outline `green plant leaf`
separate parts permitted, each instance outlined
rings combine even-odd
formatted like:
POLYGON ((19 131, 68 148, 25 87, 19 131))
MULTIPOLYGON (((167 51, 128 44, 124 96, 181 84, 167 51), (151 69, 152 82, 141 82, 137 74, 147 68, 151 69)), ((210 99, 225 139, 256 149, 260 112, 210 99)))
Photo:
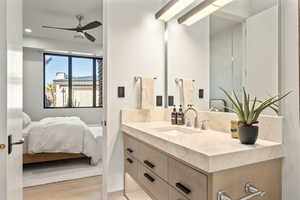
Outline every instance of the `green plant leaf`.
POLYGON ((245 88, 243 88, 244 100, 244 115, 245 121, 248 121, 249 113, 250 111, 249 109, 250 105, 249 107, 250 96, 248 95, 247 94, 245 90, 245 88))
POLYGON ((249 124, 249 125, 255 122, 254 120, 253 122, 253 120, 255 113, 255 107, 257 100, 256 96, 252 105, 252 107, 250 111, 249 116, 247 120, 247 124, 249 124))
MULTIPOLYGON (((250 105, 251 99, 250 94, 247 93, 245 88, 243 88, 243 101, 240 100, 235 91, 233 91, 233 95, 230 95, 227 91, 222 88, 221 89, 232 104, 234 109, 233 110, 237 115, 239 119, 239 120, 247 125, 251 125, 257 123, 258 118, 263 111, 268 108, 270 108, 277 113, 278 113, 278 107, 277 103, 283 99, 291 93, 292 91, 288 92, 283 95, 282 96, 278 95, 268 98, 267 99, 263 101, 259 100, 255 96, 252 106, 250 105), (256 107, 258 101, 260 104, 256 107)), ((229 108, 227 108, 231 110, 233 109, 229 108)))
POLYGON ((289 91, 291 92, 288 92, 285 94, 281 96, 277 96, 279 95, 270 98, 264 102, 263 101, 263 105, 259 107, 255 116, 255 120, 257 120, 262 111, 269 107, 270 107, 280 101, 291 93, 293 91, 289 91))
POLYGON ((243 105, 239 99, 235 91, 233 91, 234 96, 237 103, 240 109, 240 114, 239 112, 240 116, 240 121, 245 122, 245 115, 243 105))
MULTIPOLYGON (((275 105, 271 105, 270 107, 277 115, 279 112, 279 105, 277 104, 273 104, 275 105)), ((258 100, 258 102, 262 103, 263 101, 258 100)))
POLYGON ((233 97, 230 95, 229 94, 227 91, 222 88, 220 88, 224 93, 233 105, 234 107, 234 111, 238 116, 239 120, 244 122, 245 120, 244 121, 243 106, 242 108, 241 104, 234 91, 235 97, 233 97))
POLYGON ((233 105, 235 109, 236 110, 240 111, 239 108, 239 107, 237 103, 231 96, 232 95, 228 95, 230 94, 225 90, 222 88, 220 88, 224 93, 233 105))

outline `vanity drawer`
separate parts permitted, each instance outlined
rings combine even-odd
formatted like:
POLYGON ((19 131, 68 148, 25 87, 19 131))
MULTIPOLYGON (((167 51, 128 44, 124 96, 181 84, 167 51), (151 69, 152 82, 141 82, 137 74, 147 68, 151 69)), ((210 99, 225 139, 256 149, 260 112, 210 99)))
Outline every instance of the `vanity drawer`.
POLYGON ((182 163, 174 159, 170 158, 169 157, 168 163, 169 169, 168 167, 169 173, 169 183, 174 187, 182 194, 192 200, 207 200, 207 176, 182 163))
POLYGON ((124 151, 135 158, 139 157, 138 156, 139 146, 139 142, 136 140, 130 137, 125 134, 124 135, 124 151))
POLYGON ((168 174, 168 158, 166 155, 159 151, 147 145, 143 145, 142 148, 140 148, 139 158, 138 158, 144 165, 146 167, 152 171, 165 180, 167 180, 168 174))
POLYGON ((156 200, 168 200, 169 194, 169 185, 166 183, 160 178, 148 169, 142 165, 139 165, 139 181, 144 187, 155 199, 156 200))
POLYGON ((132 176, 133 178, 137 178, 138 176, 138 161, 134 158, 130 156, 126 153, 125 156, 125 172, 132 176))
POLYGON ((189 200, 179 192, 173 188, 171 187, 169 187, 169 200, 189 200))

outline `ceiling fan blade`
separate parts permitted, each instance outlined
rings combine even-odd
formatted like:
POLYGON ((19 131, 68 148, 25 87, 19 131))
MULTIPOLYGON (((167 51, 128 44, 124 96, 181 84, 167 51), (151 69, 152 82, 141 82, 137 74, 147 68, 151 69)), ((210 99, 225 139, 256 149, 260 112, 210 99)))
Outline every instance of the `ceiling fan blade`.
POLYGON ((56 29, 61 30, 74 31, 78 31, 78 28, 64 28, 56 27, 46 26, 42 26, 42 28, 56 29))
POLYGON ((92 42, 95 42, 96 38, 88 33, 86 32, 84 32, 85 37, 92 42))
POLYGON ((102 23, 98 21, 93 21, 95 22, 92 22, 82 27, 81 26, 81 30, 88 30, 96 28, 102 25, 102 23))

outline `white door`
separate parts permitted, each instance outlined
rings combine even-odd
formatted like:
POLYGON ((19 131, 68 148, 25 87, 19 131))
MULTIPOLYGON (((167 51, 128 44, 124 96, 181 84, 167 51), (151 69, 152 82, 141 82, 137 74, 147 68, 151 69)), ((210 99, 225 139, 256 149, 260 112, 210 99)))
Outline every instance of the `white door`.
POLYGON ((22 200, 22 145, 12 145, 12 154, 8 154, 8 136, 12 135, 12 142, 18 143, 22 138, 22 64, 23 60, 22 47, 22 29, 22 0, 1 0, 0 3, 0 81, 0 200, 22 200))

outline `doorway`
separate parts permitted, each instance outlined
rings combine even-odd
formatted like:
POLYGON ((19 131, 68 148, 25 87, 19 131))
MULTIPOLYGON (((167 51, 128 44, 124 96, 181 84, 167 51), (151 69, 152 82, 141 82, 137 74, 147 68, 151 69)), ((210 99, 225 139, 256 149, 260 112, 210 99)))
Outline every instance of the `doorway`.
POLYGON ((80 200, 87 199, 95 200, 101 198, 103 169, 103 155, 102 148, 104 144, 102 123, 103 117, 103 53, 102 48, 103 44, 102 35, 103 30, 102 17, 102 2, 98 0, 79 1, 69 0, 38 1, 32 0, 25 0, 23 4, 23 126, 22 136, 25 140, 23 147, 23 200, 50 199, 76 199, 80 200))

